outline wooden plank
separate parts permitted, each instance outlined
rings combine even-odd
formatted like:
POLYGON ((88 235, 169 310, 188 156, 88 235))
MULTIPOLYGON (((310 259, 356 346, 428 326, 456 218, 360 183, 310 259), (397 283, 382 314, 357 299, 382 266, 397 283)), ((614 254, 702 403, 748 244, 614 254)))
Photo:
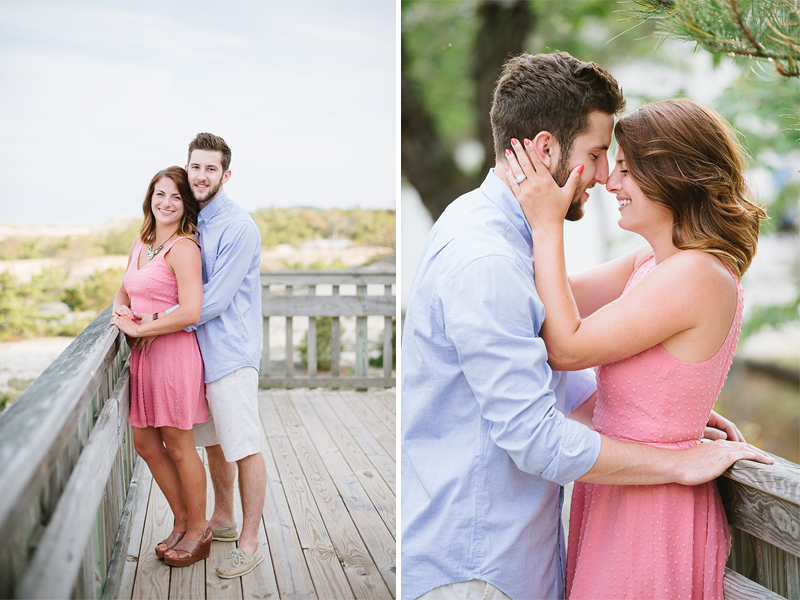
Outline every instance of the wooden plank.
POLYGON ((153 479, 148 467, 142 459, 138 457, 133 472, 115 549, 116 562, 113 557, 106 584, 102 596, 103 600, 128 599, 132 596, 138 562, 150 491, 153 479))
POLYGON ((358 401, 358 405, 369 411, 374 415, 378 422, 384 426, 387 431, 395 437, 396 428, 395 413, 395 407, 389 408, 375 393, 371 392, 363 392, 355 395, 358 401))
POLYGON ((383 376, 387 378, 391 377, 392 371, 392 326, 393 318, 386 315, 384 325, 383 349, 382 353, 383 363, 383 376))
MULTIPOLYGON (((356 598, 388 597, 391 595, 352 518, 353 513, 349 512, 306 429, 296 412, 288 395, 281 395, 274 398, 275 405, 312 493, 338 557, 356 598)), ((385 552, 379 552, 379 557, 383 559, 385 552)), ((379 544, 375 543, 375 549, 379 550, 379 544)))
POLYGON ((305 552, 306 560, 318 597, 343 599, 354 598, 323 520, 294 451, 273 405, 272 398, 280 393, 274 391, 271 396, 265 397, 261 405, 264 425, 269 445, 276 463, 298 535, 305 552))
POLYGON ((196 562, 186 567, 168 567, 165 562, 163 566, 170 570, 169 600, 175 600, 204 598, 206 591, 205 577, 207 560, 203 559, 196 562))
POLYGON ((307 367, 308 377, 312 379, 316 378, 317 372, 317 336, 316 317, 309 317, 309 320, 307 334, 307 367))
POLYGON ((364 394, 349 390, 341 390, 338 394, 341 399, 339 407, 347 407, 356 419, 361 421, 369 430, 384 449, 388 455, 394 457, 396 449, 396 440, 394 427, 390 430, 388 426, 372 412, 367 404, 364 400, 364 394))
POLYGON ((800 506, 795 502, 771 495, 747 483, 727 478, 718 478, 717 482, 729 523, 733 526, 749 533, 799 557, 800 555, 800 506))
POLYGON ((770 454, 776 461, 772 466, 747 460, 738 461, 724 473, 723 477, 733 480, 775 497, 780 498, 796 506, 800 504, 800 465, 796 464, 774 455, 770 454))
POLYGON ((319 284, 336 285, 381 284, 392 283, 396 282, 396 269, 386 269, 388 270, 364 271, 342 270, 285 270, 261 271, 261 286, 287 284, 300 286, 305 285, 315 285, 319 284))
POLYGON ((285 333, 286 337, 285 342, 285 371, 287 380, 291 380, 294 375, 294 364, 293 331, 292 316, 287 316, 285 320, 285 333))
MULTIPOLYGON (((93 534, 98 508, 101 503, 107 480, 127 425, 129 406, 130 376, 126 370, 112 396, 105 404, 90 438, 74 469, 50 523, 19 587, 19 595, 29 598, 56 598, 68 596, 81 566, 80 558, 87 543, 92 546, 89 582, 93 585, 99 579, 95 569, 100 568, 104 579, 105 571, 102 559, 102 540, 93 534), (63 559, 54 563, 52 557, 54 549, 63 554, 63 559), (99 560, 102 565, 93 564, 99 560)), ((102 535, 102 520, 99 528, 102 535)))
MULTIPOLYGON (((280 478, 279 473, 265 434, 262 438, 262 454, 265 461, 267 476, 267 490, 263 518, 277 585, 282 599, 303 600, 317 600, 314 586, 298 536, 280 478)), ((270 392, 259 392, 259 403, 262 422, 266 422, 265 407, 270 392)), ((273 409, 269 409, 269 418, 277 418, 273 409)))
POLYGON ((748 533, 735 528, 731 528, 731 540, 732 544, 728 564, 731 569, 754 581, 758 580, 758 569, 756 555, 756 546, 757 538, 748 533))
POLYGON ((783 597, 769 590, 738 573, 726 568, 723 580, 723 592, 725 600, 785 600, 783 597))
POLYGON ((288 377, 266 377, 261 375, 259 379, 259 387, 266 389, 286 389, 306 387, 315 388, 366 389, 376 387, 393 388, 396 384, 396 378, 386 379, 381 377, 319 376, 312 378, 304 376, 288 377))
MULTIPOLYGON (((307 443, 312 443, 318 450, 319 454, 356 527, 393 597, 396 595, 396 545, 394 537, 394 508, 397 499, 384 484, 382 491, 383 504, 376 504, 369 492, 362 484, 362 480, 354 470, 327 431, 324 424, 313 408, 315 392, 306 393, 301 390, 290 395, 292 402, 292 408, 300 418, 309 437, 307 443), (391 526, 385 521, 387 517, 391 522, 391 526)), ((368 484, 381 478, 365 478, 368 484)))
MULTIPOLYGON (((307 340, 307 371, 310 378, 316 377, 317 371, 317 334, 316 317, 309 317, 308 321, 307 340)), ((316 293, 316 286, 310 286, 308 292, 308 297, 315 297, 316 293)))
MULTIPOLYGON (((318 317, 351 316, 361 317, 374 316, 396 316, 396 300, 394 296, 370 296, 364 291, 355 296, 347 295, 332 296, 276 295, 271 295, 269 305, 262 305, 262 316, 311 316, 318 317)), ((365 286, 358 286, 360 290, 365 286)))
POLYGON ((800 558, 790 554, 785 554, 786 564, 787 588, 787 598, 800 598, 800 558))
POLYGON ((322 397, 315 409, 321 415, 333 437, 337 440, 337 435, 351 435, 358 446, 374 467, 374 472, 381 476, 392 492, 396 495, 396 464, 393 451, 390 456, 372 434, 343 402, 338 392, 326 392, 322 397))
MULTIPOLYGON (((396 418, 397 410, 398 412, 397 402, 396 389, 392 388, 393 389, 376 389, 370 390, 378 399, 382 401, 387 408, 392 411, 396 418)), ((393 428, 396 432, 396 424, 393 428)))
POLYGON ((173 528, 173 517, 165 497, 158 486, 154 481, 150 495, 139 555, 138 566, 132 596, 133 600, 148 600, 156 598, 168 598, 170 583, 170 567, 156 557, 154 550, 156 545, 170 534, 173 528))
POLYGON ((271 370, 270 345, 270 317, 263 317, 262 322, 262 349, 260 365, 260 372, 266 375, 270 374, 271 370))
MULTIPOLYGON (((368 370, 368 321, 366 316, 357 316, 356 321, 356 345, 355 374, 358 378, 367 376, 368 370)), ((364 284, 357 286, 357 294, 365 298, 362 304, 366 304, 366 298, 367 288, 364 284)), ((392 313, 396 312, 396 305, 394 302, 392 308, 392 313)), ((373 309, 365 314, 375 314, 375 310, 373 309)), ((339 314, 348 314, 340 312, 339 314)))
POLYGON ((22 520, 26 507, 39 502, 38 496, 53 467, 68 447, 80 422, 84 420, 87 408, 120 347, 122 336, 116 329, 107 325, 111 313, 109 307, 53 362, 5 412, 0 422, 0 462, 3 466, 0 476, 0 487, 4 492, 0 497, 0 544, 6 543, 22 520))
POLYGON ((305 423, 316 439, 331 439, 372 500, 373 505, 383 520, 392 536, 396 538, 396 496, 383 477, 379 476, 375 467, 353 436, 324 399, 325 392, 307 391, 305 400, 296 399, 295 403, 305 423), (315 415, 319 416, 317 420, 313 419, 315 415), (322 430, 318 424, 322 424, 322 430))
POLYGON ((782 596, 786 597, 786 573, 785 552, 761 540, 757 540, 756 545, 756 553, 758 568, 758 582, 766 588, 782 596))

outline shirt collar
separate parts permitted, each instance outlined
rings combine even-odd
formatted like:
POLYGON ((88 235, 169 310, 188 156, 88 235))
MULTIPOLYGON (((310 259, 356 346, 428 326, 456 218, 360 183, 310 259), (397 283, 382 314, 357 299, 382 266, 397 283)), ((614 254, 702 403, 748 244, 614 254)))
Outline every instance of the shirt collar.
POLYGON ((209 222, 229 199, 223 187, 219 192, 198 214, 198 221, 209 222))
POLYGON ((505 214, 511 224, 526 241, 532 248, 532 236, 530 226, 526 219, 521 206, 506 183, 495 174, 494 169, 490 169, 485 179, 480 188, 485 195, 505 214))

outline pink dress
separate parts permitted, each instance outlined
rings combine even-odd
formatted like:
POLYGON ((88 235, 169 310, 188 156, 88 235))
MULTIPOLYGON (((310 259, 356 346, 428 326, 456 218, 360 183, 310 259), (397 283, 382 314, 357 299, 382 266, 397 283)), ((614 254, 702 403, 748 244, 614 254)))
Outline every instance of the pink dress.
MULTIPOLYGON (((677 599, 723 598, 722 578, 730 546, 728 522, 714 481, 696 486, 668 485, 626 486, 575 483, 571 506, 567 569, 567 596, 571 599, 677 599)), ((741 325, 743 302, 742 285, 737 281, 737 307, 731 327, 723 344, 714 357, 702 363, 686 363, 674 358, 659 344, 629 358, 597 367, 598 395, 593 420, 594 430, 620 440, 640 442, 661 448, 682 449, 696 445, 702 437, 708 417, 730 368, 741 325)), ((637 267, 626 286, 625 292, 654 267, 654 257, 650 256, 637 267)))
MULTIPOLYGON (((152 344, 149 353, 132 352, 130 357, 131 395, 130 424, 138 428, 168 426, 186 430, 191 430, 194 424, 208 421, 208 411, 204 393, 203 364, 194 332, 180 331, 158 336, 152 344)), ((124 278, 124 285, 130 299, 133 313, 154 313, 164 311, 178 303, 178 288, 176 278, 165 261, 165 256, 180 237, 163 247, 162 251, 140 269, 138 265, 142 242, 137 239, 131 260, 124 278)))

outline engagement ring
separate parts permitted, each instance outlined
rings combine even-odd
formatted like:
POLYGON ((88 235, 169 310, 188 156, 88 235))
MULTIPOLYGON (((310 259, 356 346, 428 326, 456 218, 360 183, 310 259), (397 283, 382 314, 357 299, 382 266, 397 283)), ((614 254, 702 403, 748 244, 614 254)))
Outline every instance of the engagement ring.
POLYGON ((527 177, 527 175, 526 174, 522 174, 516 177, 516 183, 519 184, 524 181, 527 177))

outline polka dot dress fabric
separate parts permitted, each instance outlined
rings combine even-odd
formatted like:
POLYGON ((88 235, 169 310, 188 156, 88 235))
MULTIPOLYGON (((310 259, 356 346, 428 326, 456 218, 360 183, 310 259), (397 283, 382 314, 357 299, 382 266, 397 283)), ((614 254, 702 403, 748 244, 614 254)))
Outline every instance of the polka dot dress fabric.
MULTIPOLYGON (((567 595, 570 600, 631 599, 722 599, 724 567, 730 548, 730 535, 716 483, 712 481, 696 487, 676 484, 645 486, 622 486, 575 483, 571 505, 567 569, 567 595)), ((737 309, 727 338, 715 356, 703 363, 685 363, 672 357, 660 344, 629 358, 597 367, 598 395, 593 421, 594 429, 603 434, 620 440, 641 442, 661 448, 682 449, 696 445, 702 437, 708 417, 729 370, 740 330, 743 305, 743 291, 737 279, 737 309)), ((627 285, 625 292, 654 267, 654 257, 650 256, 637 267, 627 285)))
MULTIPOLYGON (((194 424, 208 421, 208 412, 204 391, 202 359, 194 332, 179 331, 157 337, 153 343, 148 354, 132 352, 130 357, 131 395, 130 425, 141 428, 169 426, 184 430, 191 430, 194 424)), ((177 281, 163 258, 177 241, 177 238, 140 269, 137 264, 143 242, 137 240, 131 261, 124 278, 124 285, 131 301, 131 308, 136 313, 151 313, 161 312, 179 303, 177 281)))

